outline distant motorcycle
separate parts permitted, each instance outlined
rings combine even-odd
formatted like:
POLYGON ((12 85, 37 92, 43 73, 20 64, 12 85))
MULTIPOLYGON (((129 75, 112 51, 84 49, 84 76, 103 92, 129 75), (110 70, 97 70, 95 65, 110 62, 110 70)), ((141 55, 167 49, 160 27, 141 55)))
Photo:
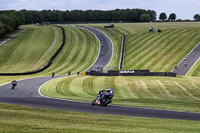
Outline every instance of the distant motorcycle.
POLYGON ((14 79, 11 84, 12 84, 11 90, 12 89, 14 89, 16 87, 17 83, 16 79, 15 81, 14 79))
POLYGON ((93 99, 92 105, 96 105, 107 106, 107 104, 111 103, 113 101, 111 101, 114 95, 114 92, 113 88, 108 88, 110 89, 107 89, 99 91, 99 92, 96 99, 94 101, 93 99))

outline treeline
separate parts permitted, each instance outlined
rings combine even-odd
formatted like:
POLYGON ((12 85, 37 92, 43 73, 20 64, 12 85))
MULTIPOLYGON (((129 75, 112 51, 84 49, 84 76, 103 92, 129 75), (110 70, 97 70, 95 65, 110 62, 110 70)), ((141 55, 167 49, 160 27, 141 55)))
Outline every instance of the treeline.
POLYGON ((24 13, 26 17, 26 23, 40 23, 45 21, 54 22, 59 22, 78 21, 122 21, 136 22, 147 21, 154 21, 156 18, 156 12, 152 10, 134 9, 118 9, 114 10, 105 11, 99 10, 85 10, 87 11, 79 10, 66 11, 52 10, 32 11, 22 10, 24 13), (145 15, 144 14, 148 15, 148 20, 143 19, 142 21, 141 19, 141 15, 145 15))
POLYGON ((24 13, 21 11, 17 11, 11 10, 13 11, 0 11, 0 36, 1 36, 6 33, 10 32, 16 29, 21 25, 26 23, 26 21, 24 13))
POLYGON ((156 18, 156 12, 153 10, 133 9, 118 9, 114 10, 110 10, 106 11, 98 10, 85 10, 87 11, 79 10, 66 11, 52 10, 44 10, 40 11, 30 10, 26 10, 16 11, 12 10, 4 11, 6 10, 0 11, 0 36, 3 34, 11 31, 18 28, 20 25, 25 24, 39 23, 46 22, 70 22, 75 21, 84 22, 82 21, 91 22, 113 22, 125 21, 128 22, 143 22, 154 21, 156 18))

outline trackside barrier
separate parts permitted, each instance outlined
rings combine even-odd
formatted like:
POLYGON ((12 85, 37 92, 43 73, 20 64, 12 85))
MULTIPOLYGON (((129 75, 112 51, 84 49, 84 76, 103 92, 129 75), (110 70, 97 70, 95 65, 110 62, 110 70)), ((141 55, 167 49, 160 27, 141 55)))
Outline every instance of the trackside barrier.
POLYGON ((123 68, 124 54, 125 40, 125 34, 123 32, 122 37, 122 41, 121 48, 120 59, 119 66, 119 70, 122 70, 123 68))
POLYGON ((65 44, 65 33, 64 28, 60 27, 62 26, 56 26, 60 28, 61 28, 63 36, 63 38, 61 46, 59 48, 47 63, 47 64, 39 69, 31 71, 19 73, 0 73, 0 76, 11 76, 24 75, 28 75, 38 73, 43 71, 49 67, 50 67, 50 66, 56 57, 61 51, 63 48, 65 44))
POLYGON ((177 74, 176 73, 168 72, 151 72, 148 70, 127 70, 125 71, 109 71, 106 73, 101 73, 97 71, 94 71, 86 72, 86 75, 97 76, 163 76, 172 77, 176 77, 177 74))
POLYGON ((82 75, 86 75, 86 72, 82 72, 82 75))

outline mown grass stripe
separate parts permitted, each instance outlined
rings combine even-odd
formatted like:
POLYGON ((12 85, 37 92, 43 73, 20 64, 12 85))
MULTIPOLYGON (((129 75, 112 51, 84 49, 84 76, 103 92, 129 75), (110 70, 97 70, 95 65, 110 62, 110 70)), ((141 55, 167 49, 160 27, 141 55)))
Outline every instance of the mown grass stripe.
MULTIPOLYGON (((144 67, 146 63, 147 62, 151 62, 151 59, 154 59, 152 58, 158 55, 161 50, 162 52, 162 47, 164 46, 160 45, 160 41, 161 41, 167 38, 167 36, 162 36, 160 39, 155 42, 152 43, 148 50, 145 50, 145 54, 142 56, 141 55, 137 63, 139 65, 134 66, 137 68, 144 68, 144 67)), ((145 68, 148 69, 148 68, 149 67, 145 68)))
POLYGON ((86 77, 79 77, 73 78, 69 84, 69 91, 73 93, 73 95, 75 95, 79 97, 91 97, 91 92, 90 94, 87 90, 87 88, 93 87, 89 85, 91 84, 86 84, 84 83, 88 81, 90 83, 91 83, 90 81, 91 80, 87 78, 89 77, 84 76, 86 77))
MULTIPOLYGON (((179 35, 175 33, 180 32, 182 32, 179 34, 184 34, 185 32, 188 33, 185 31, 176 31, 178 32, 174 33, 176 35, 172 35, 173 37, 173 38, 167 41, 166 42, 167 45, 168 43, 167 48, 165 48, 162 46, 163 47, 158 50, 160 52, 157 52, 154 56, 154 57, 157 56, 158 58, 149 57, 147 61, 151 62, 153 63, 149 66, 148 67, 148 68, 152 68, 152 71, 162 71, 159 69, 163 67, 160 66, 163 64, 163 62, 168 62, 167 59, 170 59, 174 57, 171 57, 171 52, 172 54, 175 46, 176 48, 176 42, 172 42, 172 40, 176 39, 179 35), (151 61, 154 60, 156 61, 151 61), (161 65, 159 65, 160 63, 161 65)), ((162 45, 161 42, 160 45, 162 45)), ((169 37, 168 35, 167 37, 169 37)), ((181 44, 180 42, 179 44, 181 44)))
MULTIPOLYGON (((21 33, 18 37, 14 38, 7 42, 8 45, 3 45, 5 46, 1 47, 0 52, 2 56, 2 58, 0 58, 0 62, 4 62, 2 63, 7 66, 6 70, 5 70, 1 68, 1 72, 5 72, 9 73, 14 71, 15 72, 22 72, 27 71, 33 69, 32 67, 42 55, 48 48, 52 43, 53 39, 53 35, 54 33, 52 28, 48 26, 44 27, 40 27, 33 26, 29 27, 26 27, 29 29, 23 33, 21 33), (1 51, 7 51, 2 53, 1 52, 1 51), (38 47, 40 48, 38 51, 38 47), (46 34, 41 34, 44 33, 46 34)), ((41 63, 37 68, 42 66, 41 63)))
MULTIPOLYGON (((174 81, 172 81, 176 88, 177 86, 179 90, 180 88, 181 94, 182 96, 189 100, 194 99, 193 95, 189 93, 185 87, 178 83, 174 81)), ((195 100, 196 100, 196 99, 195 98, 195 100)))
MULTIPOLYGON (((142 39, 142 41, 136 45, 138 45, 138 47, 135 47, 137 48, 133 50, 134 52, 133 51, 131 55, 132 59, 138 57, 136 56, 140 55, 141 51, 148 49, 146 48, 150 46, 148 45, 156 39, 155 36, 155 34, 153 34, 151 35, 147 38, 146 39, 142 39)), ((126 49, 129 49, 128 45, 126 49)), ((128 59, 129 61, 131 60, 129 59, 128 59)))
MULTIPOLYGON (((137 68, 137 67, 139 64, 139 63, 143 57, 145 57, 150 51, 158 46, 157 42, 156 44, 155 41, 160 41, 157 39, 161 37, 160 36, 156 36, 154 33, 154 37, 153 37, 146 42, 144 46, 143 44, 143 47, 141 47, 134 52, 133 53, 131 56, 134 57, 127 62, 130 62, 126 65, 128 66, 132 64, 134 64, 134 68, 138 69, 137 68)), ((165 37, 165 36, 167 33, 164 34, 163 33, 161 38, 165 37)))
POLYGON ((66 96, 70 96, 68 97, 75 96, 79 96, 75 93, 72 93, 74 92, 70 90, 70 84, 72 81, 72 80, 76 79, 75 75, 74 77, 70 77, 69 79, 69 77, 58 83, 58 85, 56 87, 56 92, 61 95, 66 96))
MULTIPOLYGON (((192 40, 191 41, 183 39, 181 40, 174 41, 175 45, 174 43, 174 47, 172 47, 169 49, 165 55, 168 55, 166 54, 171 52, 172 55, 176 55, 179 51, 180 53, 181 54, 177 54, 180 56, 178 57, 182 59, 186 56, 182 54, 183 52, 180 51, 180 47, 184 47, 184 51, 188 51, 192 48, 190 47, 188 47, 187 44, 189 44, 192 40)), ((171 56, 166 56, 166 60, 168 63, 168 65, 166 66, 163 65, 164 61, 162 64, 163 67, 161 67, 161 71, 164 70, 168 69, 167 68, 167 66, 169 71, 173 69, 168 66, 173 66, 175 63, 173 64, 172 65, 173 61, 172 63, 172 58, 176 58, 176 56, 170 57, 171 56)), ((187 36, 188 36, 192 34, 194 32, 192 31, 188 31, 188 32, 182 35, 187 36)), ((176 60, 176 64, 178 63, 178 60, 176 60)))
POLYGON ((121 82, 119 77, 117 77, 114 79, 115 85, 116 86, 117 86, 121 88, 120 90, 123 90, 119 92, 122 97, 124 98, 128 98, 132 97, 132 96, 130 92, 129 85, 128 87, 129 82, 125 80, 123 83, 123 85, 121 82))
MULTIPOLYGON (((94 81, 95 81, 97 77, 88 77, 84 79, 83 84, 83 90, 91 96, 96 96, 97 94, 94 87, 94 81)), ((101 89, 100 87, 99 89, 101 89)))
POLYGON ((165 83, 159 80, 156 81, 159 86, 159 88, 163 90, 164 93, 167 97, 172 98, 174 99, 175 97, 176 96, 172 95, 166 86, 166 84, 163 84, 165 83))
MULTIPOLYGON (((126 62, 126 57, 128 61, 129 60, 130 60, 132 56, 133 57, 135 57, 140 51, 138 50, 142 49, 146 49, 144 48, 148 46, 146 42, 152 38, 153 35, 154 37, 154 34, 149 35, 149 34, 146 33, 146 35, 144 35, 145 39, 142 37, 144 36, 138 37, 138 39, 132 42, 131 41, 129 45, 129 41, 126 41, 125 48, 125 64, 126 62), (129 55, 131 55, 131 57, 130 56, 126 56, 129 55), (134 50, 134 54, 133 52, 134 50)), ((126 37, 129 38, 129 36, 126 37)))
POLYGON ((61 52, 61 54, 56 59, 53 64, 51 68, 50 68, 46 71, 43 73, 52 73, 53 71, 57 73, 55 74, 67 74, 69 70, 73 73, 77 73, 77 71, 82 71, 88 68, 95 60, 97 56, 98 50, 98 43, 94 35, 91 33, 87 31, 83 30, 79 28, 71 27, 65 27, 66 37, 66 45, 61 52))

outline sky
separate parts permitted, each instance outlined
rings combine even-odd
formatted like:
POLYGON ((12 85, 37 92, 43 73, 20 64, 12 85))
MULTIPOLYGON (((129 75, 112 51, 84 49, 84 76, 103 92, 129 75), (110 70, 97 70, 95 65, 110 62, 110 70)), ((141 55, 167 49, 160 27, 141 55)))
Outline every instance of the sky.
POLYGON ((23 9, 30 10, 63 10, 61 11, 78 9, 81 10, 86 10, 90 9, 95 10, 104 10, 123 9, 127 9, 125 8, 133 9, 137 8, 142 9, 148 10, 148 9, 156 11, 158 20, 160 13, 165 12, 168 17, 171 13, 175 13, 177 17, 177 19, 189 19, 193 20, 193 16, 196 14, 200 14, 200 0, 0 0, 0 10, 12 10, 10 9, 19 10, 23 9))

